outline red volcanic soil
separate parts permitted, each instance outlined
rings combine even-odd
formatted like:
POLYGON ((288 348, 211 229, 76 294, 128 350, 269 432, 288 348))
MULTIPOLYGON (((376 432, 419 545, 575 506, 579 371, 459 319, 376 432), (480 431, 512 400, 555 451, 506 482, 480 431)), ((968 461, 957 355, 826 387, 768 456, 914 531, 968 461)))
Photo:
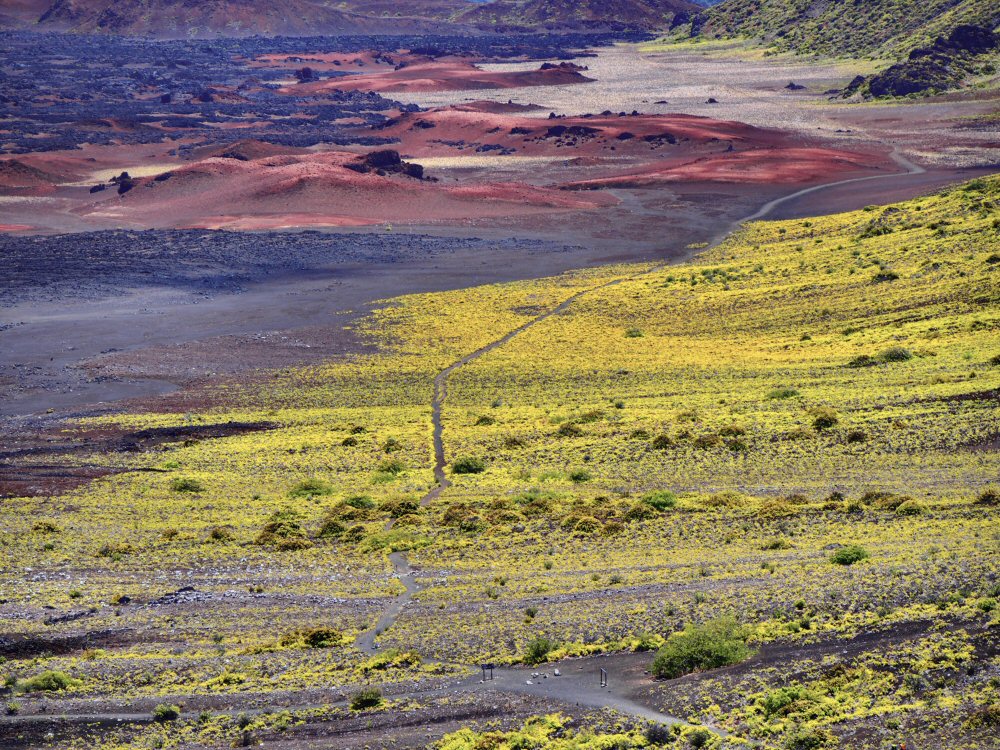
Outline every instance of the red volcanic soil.
POLYGON ((208 146, 193 150, 193 156, 199 160, 216 157, 229 158, 245 161, 283 155, 294 155, 308 153, 307 149, 280 145, 252 139, 245 139, 228 144, 208 146))
POLYGON ((312 96, 334 91, 413 92, 432 92, 516 88, 530 86, 563 85, 589 82, 593 80, 585 76, 577 66, 567 63, 556 65, 544 65, 535 71, 485 71, 467 61, 453 60, 439 61, 408 65, 389 71, 345 76, 317 82, 299 84, 279 89, 282 93, 300 96, 312 96))
POLYGON ((274 156, 257 159, 211 158, 142 181, 119 199, 93 204, 83 210, 84 215, 148 227, 183 227, 253 229, 269 229, 302 226, 354 226, 389 222, 404 223, 425 223, 591 209, 614 202, 604 197, 582 199, 554 189, 504 183, 489 183, 472 187, 447 186, 402 175, 357 172, 347 167, 360 161, 358 155, 347 152, 327 152, 315 154, 274 156))
POLYGON ((279 53, 261 55, 246 62, 249 68, 269 68, 293 71, 308 67, 317 72, 367 72, 392 70, 402 63, 411 64, 431 62, 431 58, 412 54, 405 49, 394 52, 379 52, 370 50, 353 53, 304 53, 295 55, 279 53))
POLYGON ((405 113, 379 129, 379 135, 398 139, 404 152, 412 156, 433 156, 449 150, 464 150, 469 147, 496 146, 525 155, 562 155, 570 151, 574 157, 603 155, 648 157, 674 145, 694 146, 723 142, 742 147, 774 145, 787 141, 787 133, 753 127, 744 123, 680 114, 650 115, 626 115, 610 114, 542 119, 484 110, 480 105, 464 105, 445 108, 428 112, 405 113))
POLYGON ((755 149, 739 152, 725 152, 679 163, 677 159, 654 163, 621 175, 569 183, 562 188, 573 190, 592 190, 606 188, 646 188, 674 182, 702 182, 788 184, 828 181, 829 177, 846 173, 879 169, 879 161, 870 155, 824 148, 791 147, 755 149))
POLYGON ((54 191, 56 183, 62 181, 61 176, 37 167, 18 159, 2 159, 0 163, 0 194, 39 195, 54 191))

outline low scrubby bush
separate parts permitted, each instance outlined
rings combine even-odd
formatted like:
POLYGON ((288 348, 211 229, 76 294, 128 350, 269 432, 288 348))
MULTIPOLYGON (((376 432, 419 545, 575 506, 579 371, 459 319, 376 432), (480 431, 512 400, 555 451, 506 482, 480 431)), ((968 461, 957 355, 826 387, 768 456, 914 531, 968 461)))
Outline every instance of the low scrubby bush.
POLYGON ((284 510, 273 513, 255 540, 257 544, 274 546, 281 550, 295 550, 312 546, 300 524, 301 516, 294 510, 284 510))
POLYGON ((912 498, 903 502, 895 508, 896 515, 907 516, 911 516, 922 515, 926 510, 922 504, 912 498))
POLYGON ((399 459, 394 458, 382 461, 378 466, 378 472, 392 476, 396 476, 404 472, 406 468, 406 464, 399 459))
POLYGON ((289 497, 301 497, 324 496, 332 494, 333 490, 332 485, 325 481, 318 478, 308 478, 297 483, 288 493, 289 497))
POLYGON ((831 562, 838 565, 848 566, 868 558, 869 554, 864 548, 858 545, 849 545, 838 549, 833 552, 830 557, 831 562))
POLYGON ((835 736, 829 730, 814 728, 806 728, 795 731, 786 738, 784 745, 784 750, 820 750, 833 747, 837 744, 835 736))
POLYGON ((797 389, 789 387, 781 387, 768 392, 767 398, 773 400, 782 400, 792 398, 798 396, 799 392, 797 389))
POLYGON ((661 434, 654 438, 650 444, 653 449, 660 450, 668 450, 676 447, 676 441, 667 434, 661 434))
POLYGON ((652 672, 656 677, 670 679, 693 672, 716 668, 740 662, 748 658, 753 652, 747 644, 748 632, 731 617, 722 617, 699 625, 692 624, 680 632, 672 635, 657 653, 652 666, 652 672))
POLYGON ((556 645, 551 639, 540 636, 531 640, 527 645, 523 659, 524 663, 530 665, 535 665, 544 662, 547 658, 549 653, 555 649, 556 645))
POLYGON ((20 692, 59 692, 81 685, 81 680, 76 679, 61 671, 49 670, 16 684, 16 689, 20 692))
POLYGON ((170 483, 170 489, 176 492, 182 492, 199 493, 204 491, 204 486, 200 481, 194 478, 184 477, 176 477, 170 483))
POLYGON ((1000 487, 988 487, 981 492, 976 501, 976 504, 990 506, 1000 506, 1000 487))
POLYGON ((476 474, 483 473, 486 469, 486 464, 484 460, 478 457, 470 456, 464 456, 455 460, 452 465, 452 472, 455 474, 476 474))
POLYGON ((813 419, 813 427, 817 432, 821 432, 837 425, 839 421, 838 413, 830 407, 817 407, 810 412, 813 419))
POLYGON ((179 707, 175 705, 159 704, 154 709, 152 714, 154 721, 161 723, 171 722, 177 720, 180 716, 181 711, 179 707))
POLYGON ((878 360, 885 363, 892 362, 900 362, 912 359, 912 353, 906 348, 899 346, 894 346, 881 351, 877 356, 878 360))
POLYGON ((576 437, 580 436, 584 433, 575 422, 565 422, 557 429, 557 434, 562 437, 576 437))
POLYGON ((653 508, 661 512, 675 507, 678 499, 674 493, 666 490, 661 490, 649 493, 643 496, 642 501, 653 508))
POLYGON ((361 690, 351 696, 350 703, 350 708, 355 711, 359 711, 381 705, 383 698, 380 690, 373 687, 369 687, 361 690))

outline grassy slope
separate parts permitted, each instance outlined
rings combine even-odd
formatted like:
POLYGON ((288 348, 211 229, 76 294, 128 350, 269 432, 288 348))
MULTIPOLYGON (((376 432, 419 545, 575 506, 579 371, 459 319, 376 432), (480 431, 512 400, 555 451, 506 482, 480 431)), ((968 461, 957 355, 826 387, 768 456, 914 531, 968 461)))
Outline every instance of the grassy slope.
MULTIPOLYGON (((662 269, 611 267, 557 278, 396 299, 369 322, 369 332, 388 347, 382 355, 277 375, 271 386, 222 392, 239 405, 197 415, 133 414, 109 420, 139 426, 265 418, 285 426, 273 432, 169 447, 164 454, 120 458, 124 465, 158 465, 165 473, 120 474, 66 496, 5 501, 0 510, 4 596, 17 611, 95 607, 86 628, 129 626, 164 639, 90 654, 13 662, 0 669, 23 677, 56 667, 83 679, 79 694, 121 696, 260 691, 358 684, 372 668, 348 643, 398 588, 382 552, 401 547, 424 572, 425 589, 383 643, 459 662, 517 658, 529 638, 541 632, 560 643, 558 654, 634 647, 641 632, 666 633, 686 622, 738 610, 763 639, 843 633, 921 617, 979 624, 997 548, 996 511, 972 500, 998 474, 996 393, 1000 385, 998 257, 1000 178, 902 204, 806 221, 757 223, 690 263, 662 269), (429 409, 432 377, 444 366, 588 287, 587 296, 454 375, 444 413, 447 458, 469 455, 488 460, 485 473, 461 476, 428 510, 406 507, 432 484, 429 409), (184 583, 218 594, 260 586, 262 595, 220 597, 167 624, 154 609, 116 610, 111 604, 122 593, 145 602, 184 583), (294 509, 310 542, 303 550, 283 551, 254 543, 270 513, 294 509), (344 633, 343 644, 329 655, 280 638, 300 628, 331 623, 344 633), (862 543, 872 558, 847 570, 828 563, 830 544, 862 543), (915 497, 914 515, 896 513, 892 503, 857 502, 868 488, 915 497), (676 509, 651 513, 640 500, 645 492, 667 489, 679 495, 676 509), (331 495, 291 498, 287 491, 308 476, 330 482, 331 495), (317 530, 330 515, 357 530, 355 539, 318 539, 317 530), (852 358, 904 348, 911 358, 851 369, 852 358), (178 476, 199 479, 205 491, 185 494, 169 486, 178 476), (819 408, 835 411, 838 424, 820 432, 813 426, 819 408), (367 494, 377 507, 357 510, 341 500, 367 494), (392 533, 382 530, 390 513, 400 518, 392 533)), ((933 711, 947 728, 991 698, 984 673, 958 678, 945 701, 918 693, 883 672, 931 674, 938 656, 957 671, 973 664, 966 635, 931 636, 919 653, 878 654, 862 667, 883 676, 836 683, 842 699, 823 716, 837 733, 879 716, 933 711)), ((765 728, 753 707, 755 685, 715 720, 778 747, 791 727, 765 728)), ((0 631, 57 633, 80 627, 11 618, 0 631)), ((696 703, 682 708, 693 717, 720 710, 696 703)), ((406 678, 391 666, 377 671, 379 681, 406 678)))
POLYGON ((905 55, 912 48, 927 44, 960 23, 975 23, 990 27, 1000 23, 1000 13, 992 0, 928 0, 922 3, 911 0, 873 0, 837 2, 822 2, 818 0, 729 0, 706 11, 706 21, 701 33, 706 37, 749 37, 762 40, 782 50, 830 56, 854 56, 897 57, 905 55))

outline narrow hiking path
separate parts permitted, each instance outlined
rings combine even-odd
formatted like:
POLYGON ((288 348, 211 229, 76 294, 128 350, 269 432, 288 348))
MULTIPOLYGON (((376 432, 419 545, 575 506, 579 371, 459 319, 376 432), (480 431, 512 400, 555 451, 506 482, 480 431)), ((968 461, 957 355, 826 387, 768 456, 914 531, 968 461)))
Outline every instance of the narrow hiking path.
MULTIPOLYGON (((683 719, 662 713, 629 697, 629 681, 616 678, 616 672, 611 672, 608 687, 601 687, 597 674, 606 655, 569 660, 573 670, 559 677, 532 678, 532 668, 501 668, 494 671, 495 680, 483 682, 478 675, 447 685, 441 685, 392 697, 415 697, 448 692, 459 693, 492 690, 534 696, 558 702, 594 708, 608 707, 639 719, 665 724, 689 723, 683 719)), ((457 370, 504 345, 528 329, 564 311, 583 296, 660 270, 670 263, 659 263, 644 270, 583 289, 573 294, 554 307, 446 367, 434 379, 432 410, 435 485, 420 500, 421 507, 426 507, 452 484, 448 477, 442 414, 448 391, 448 380, 457 370)), ((375 649, 378 636, 394 625, 406 607, 422 588, 405 552, 393 552, 388 556, 395 575, 406 589, 386 606, 374 627, 360 634, 354 642, 358 648, 369 652, 375 649)), ((853 178, 802 189, 767 203, 754 213, 733 223, 713 237, 705 250, 718 244, 745 223, 765 218, 781 205, 812 193, 858 182, 897 178, 906 174, 920 174, 927 171, 894 150, 890 157, 905 170, 895 173, 853 178)), ((34 716, 0 717, 0 725, 65 720, 81 722, 151 722, 150 714, 121 712, 71 715, 47 714, 34 716)), ((282 705, 283 710, 305 710, 323 707, 310 704, 298 706, 282 705)), ((219 714, 258 713, 267 709, 243 709, 239 711, 218 711, 219 714)), ((705 727, 723 736, 728 733, 707 723, 705 727)), ((555 664, 534 670, 548 675, 555 664)), ((347 705, 344 701, 322 704, 326 706, 347 705)), ((391 529, 394 523, 390 519, 385 528, 391 529)))
MULTIPOLYGON (((456 371, 504 345, 525 331, 566 310, 584 295, 612 287, 625 281, 651 274, 668 266, 667 262, 657 264, 637 273, 617 278, 576 292, 556 306, 506 333, 501 337, 454 362, 436 376, 433 383, 432 415, 435 486, 421 498, 420 505, 426 507, 452 485, 448 477, 442 414, 448 391, 448 381, 456 371)), ((501 680, 490 683, 493 688, 563 700, 592 707, 608 706, 638 718, 665 724, 686 723, 683 719, 658 712, 621 694, 616 686, 605 688, 577 684, 575 689, 567 691, 566 686, 574 681, 561 678, 545 679, 542 683, 522 684, 525 671, 505 669, 496 671, 501 680)), ((813 193, 854 183, 897 178, 909 174, 923 174, 925 169, 911 161, 895 147, 889 155, 904 171, 846 179, 802 189, 768 202, 752 214, 736 221, 714 236, 702 251, 716 246, 748 222, 764 219, 782 205, 813 193)), ((405 585, 405 591, 388 606, 374 627, 358 636, 355 643, 360 649, 371 650, 375 648, 377 637, 395 623, 405 608, 422 588, 404 552, 394 552, 389 557, 398 578, 405 585)), ((707 725, 714 732, 725 735, 723 730, 707 725)), ((391 528, 394 522, 391 518, 385 528, 391 528)))
MULTIPOLYGON (((453 374, 464 366, 501 347, 528 329, 564 311, 584 295, 612 287, 625 281, 653 273, 669 264, 661 263, 631 275, 621 277, 578 291, 553 308, 531 319, 497 339, 454 362, 439 373, 433 381, 432 418, 435 486, 421 498, 420 505, 426 507, 452 485, 447 473, 447 459, 445 451, 442 412, 448 393, 448 381, 453 374)), ((908 174, 921 174, 927 171, 894 149, 889 156, 905 171, 847 179, 802 189, 769 202, 752 214, 735 222, 714 236, 704 250, 716 246, 745 223, 765 218, 781 205, 817 191, 865 181, 895 178, 908 174)), ((395 572, 407 589, 386 611, 374 628, 360 635, 356 641, 357 646, 370 649, 376 636, 393 624, 405 606, 421 588, 413 578, 414 573, 404 552, 397 552, 389 555, 395 572)), ((395 519, 390 519, 385 526, 387 530, 392 528, 395 519)))

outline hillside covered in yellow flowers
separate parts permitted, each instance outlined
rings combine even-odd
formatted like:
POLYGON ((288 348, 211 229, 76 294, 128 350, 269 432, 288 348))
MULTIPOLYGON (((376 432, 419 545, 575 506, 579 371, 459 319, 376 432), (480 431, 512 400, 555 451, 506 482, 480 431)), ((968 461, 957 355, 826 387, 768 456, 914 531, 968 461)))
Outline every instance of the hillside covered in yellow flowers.
POLYGON ((8 622, 7 713, 23 717, 51 710, 92 718, 178 709, 178 716, 94 734, 89 748, 220 747, 266 738, 302 748, 325 721, 399 726, 433 707, 448 735, 422 739, 443 749, 651 747, 878 748, 904 740, 912 747, 988 748, 1000 731, 1000 623, 997 619, 1000 475, 1000 178, 986 178, 904 203, 809 219, 753 223, 684 264, 601 267, 551 278, 386 300, 360 331, 377 352, 214 390, 214 407, 193 413, 135 413, 83 420, 79 430, 142 430, 189 425, 255 424, 251 433, 161 445, 157 451, 86 457, 120 471, 62 496, 9 499, 0 504, 2 599, 25 616, 8 622), (598 654, 628 688, 621 700, 679 720, 674 729, 651 730, 635 712, 575 707, 554 693, 483 693, 477 664, 527 665, 516 683, 552 680, 553 661, 598 654), (644 673, 689 625, 729 621, 742 644, 735 665, 657 680, 644 673), (82 623, 95 635, 82 653, 66 647, 82 623), (65 680, 51 689, 27 689, 38 678, 65 680), (445 482, 434 476, 438 436, 445 482), (400 611, 373 630, 395 601, 400 611))

